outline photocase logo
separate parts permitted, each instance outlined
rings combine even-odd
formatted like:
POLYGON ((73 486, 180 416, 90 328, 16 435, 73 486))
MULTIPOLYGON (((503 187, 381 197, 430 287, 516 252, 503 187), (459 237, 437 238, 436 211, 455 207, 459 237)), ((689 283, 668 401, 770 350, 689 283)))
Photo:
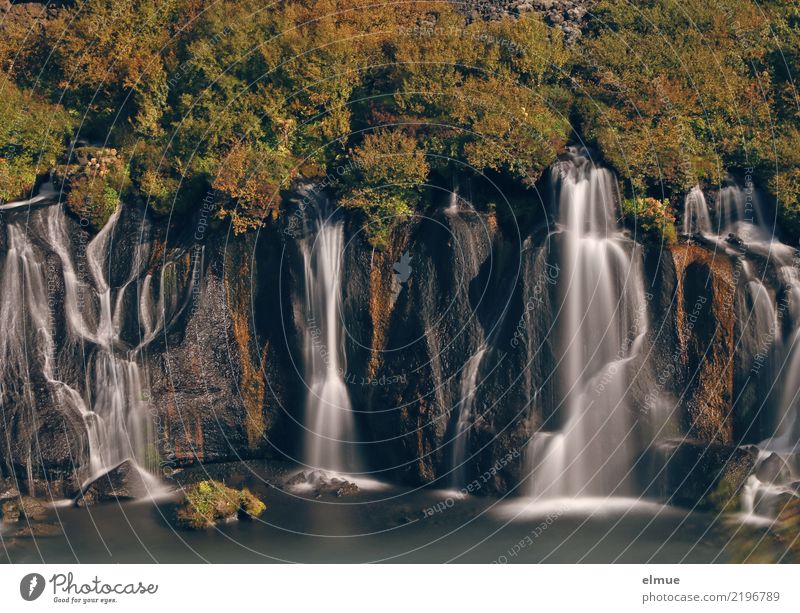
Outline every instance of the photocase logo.
POLYGON ((412 259, 408 252, 404 252, 399 261, 394 264, 393 268, 395 272, 394 276, 397 283, 395 287, 395 298, 400 293, 402 286, 410 277, 413 270, 410 264, 412 259))
POLYGON ((22 578, 20 585, 20 593, 23 599, 27 601, 34 601, 43 593, 45 586, 45 580, 43 576, 37 573, 30 573, 22 578))

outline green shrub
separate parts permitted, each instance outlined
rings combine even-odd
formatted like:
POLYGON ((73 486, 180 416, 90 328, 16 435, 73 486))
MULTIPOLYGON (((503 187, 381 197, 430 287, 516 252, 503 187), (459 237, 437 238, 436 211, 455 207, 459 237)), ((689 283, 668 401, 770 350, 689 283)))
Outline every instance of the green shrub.
POLYGON ((38 175, 43 175, 55 166, 58 158, 62 155, 67 138, 72 128, 71 120, 65 111, 59 107, 49 104, 30 93, 19 89, 0 71, 0 165, 0 201, 8 201, 25 196, 32 190, 38 175))
POLYGON ((781 225, 796 237, 800 237, 800 168, 791 168, 776 173, 769 182, 768 186, 771 193, 776 197, 778 204, 778 214, 781 225))
MULTIPOLYGON (((362 211, 371 242, 384 243, 394 222, 425 206, 418 187, 429 170, 444 178, 466 165, 530 188, 569 140, 589 140, 623 180, 640 190, 660 185, 677 194, 698 183, 718 184, 727 169, 752 168, 760 184, 782 199, 781 221, 797 233, 798 111, 792 70, 800 56, 800 15, 794 2, 727 0, 723 6, 706 2, 596 0, 583 37, 565 46, 560 29, 547 27, 536 13, 490 22, 469 19, 456 7, 444 2, 377 3, 372 0, 305 0, 264 4, 258 0, 135 0, 90 0, 66 4, 46 19, 7 19, 0 23, 0 116, 0 199, 16 198, 56 162, 72 129, 71 117, 81 117, 81 137, 105 139, 135 156, 131 163, 132 184, 159 214, 192 212, 212 185, 219 193, 217 213, 239 233, 258 227, 281 211, 281 192, 297 178, 318 180, 345 164, 371 158, 390 165, 385 178, 366 171, 342 191, 344 205, 362 211), (390 163, 386 155, 394 145, 413 153, 404 162, 390 163), (375 143, 362 135, 376 126, 384 127, 375 143)), ((76 187, 93 198, 91 206, 73 201, 99 224, 106 215, 111 193, 83 181, 76 187)))
POLYGON ((261 516, 266 509, 266 505, 254 495, 250 492, 249 488, 245 488, 239 492, 240 504, 240 512, 243 516, 251 518, 257 518, 261 516))
POLYGON ((634 231, 636 238, 643 241, 662 242, 668 245, 674 244, 677 240, 676 219, 668 200, 660 200, 649 197, 626 199, 622 200, 622 210, 625 222, 634 231))
POLYGON ((416 139, 398 130, 380 130, 365 137, 362 144, 350 153, 356 171, 349 178, 340 202, 346 208, 361 210, 365 215, 364 229, 371 244, 379 248, 385 246, 392 228, 398 223, 410 218, 420 200, 422 190, 430 169, 423 152, 418 148, 416 139))

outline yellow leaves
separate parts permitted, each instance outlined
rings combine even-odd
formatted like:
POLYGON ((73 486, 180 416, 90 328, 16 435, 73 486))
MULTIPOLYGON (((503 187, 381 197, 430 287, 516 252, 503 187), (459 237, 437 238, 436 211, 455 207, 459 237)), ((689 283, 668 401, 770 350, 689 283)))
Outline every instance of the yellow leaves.
POLYGON ((658 1, 637 7, 623 0, 603 0, 597 8, 603 24, 577 46, 573 61, 580 73, 580 96, 591 96, 595 105, 580 102, 583 129, 597 140, 601 154, 639 187, 665 182, 668 188, 683 189, 700 179, 716 179, 721 165, 757 164, 764 157, 760 150, 776 140, 770 130, 775 121, 773 77, 759 62, 767 61, 773 37, 763 35, 765 17, 748 1, 726 0, 721 4, 694 0, 678 5, 658 1))
POLYGON ((351 153, 351 159, 356 171, 356 176, 350 178, 351 187, 340 201, 343 207, 362 210, 366 213, 365 231, 373 246, 381 247, 395 223, 408 218, 419 200, 420 189, 426 181, 430 169, 423 151, 418 148, 416 139, 399 130, 379 130, 365 135, 363 143, 351 153))
POLYGON ((280 206, 280 190, 288 187, 295 174, 292 156, 284 149, 267 149, 243 143, 236 143, 221 162, 213 182, 213 188, 226 195, 232 200, 232 205, 223 207, 219 213, 219 217, 230 217, 236 234, 259 226, 266 217, 280 206))
POLYGON ((542 168, 554 158, 564 145, 569 126, 566 118, 560 117, 548 106, 544 89, 530 89, 510 80, 494 77, 472 77, 465 83, 464 87, 452 93, 453 117, 472 133, 464 147, 467 162, 478 169, 508 170, 521 177, 538 176, 542 168))
POLYGON ((486 24, 479 22, 472 23, 469 28, 486 29, 486 34, 479 37, 490 48, 497 51, 499 64, 508 66, 516 77, 526 83, 533 84, 541 84, 547 75, 557 76, 568 60, 569 54, 563 44, 563 36, 560 29, 547 27, 534 12, 522 16, 517 20, 503 20, 486 24))
POLYGON ((365 182, 372 185, 390 184, 395 185, 413 186, 424 182, 430 169, 423 151, 417 148, 417 140, 399 130, 379 130, 365 136, 363 143, 352 152, 352 157, 365 182))
POLYGON ((627 222, 641 237, 663 241, 667 244, 673 244, 677 239, 677 231, 675 226, 676 218, 668 200, 661 200, 649 197, 626 199, 622 201, 622 210, 627 222))

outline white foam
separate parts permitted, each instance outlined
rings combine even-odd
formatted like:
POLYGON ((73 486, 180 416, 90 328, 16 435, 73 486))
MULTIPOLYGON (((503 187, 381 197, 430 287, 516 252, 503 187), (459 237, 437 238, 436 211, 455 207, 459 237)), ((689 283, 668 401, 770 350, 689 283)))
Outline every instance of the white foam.
POLYGON ((637 498, 619 497, 577 497, 539 499, 527 497, 516 499, 497 505, 493 511, 494 514, 505 519, 520 520, 527 520, 546 517, 554 515, 565 515, 587 517, 602 517, 633 513, 650 515, 665 513, 681 513, 678 509, 656 502, 637 498))

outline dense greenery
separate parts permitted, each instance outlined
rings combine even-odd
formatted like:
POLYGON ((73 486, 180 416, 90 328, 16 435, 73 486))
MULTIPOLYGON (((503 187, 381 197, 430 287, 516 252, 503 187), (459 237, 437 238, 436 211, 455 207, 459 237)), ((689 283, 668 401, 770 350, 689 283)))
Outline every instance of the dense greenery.
POLYGON ((591 33, 580 49, 582 57, 575 61, 577 90, 589 95, 577 97, 581 129, 588 138, 595 141, 602 154, 638 190, 648 189, 659 198, 682 192, 699 181, 718 185, 727 169, 755 169, 755 176, 779 198, 779 212, 796 233, 800 228, 795 221, 799 206, 796 173, 800 163, 798 147, 800 108, 791 76, 797 73, 800 14, 797 4, 738 0, 673 2, 653 0, 631 3, 626 0, 602 0, 593 12, 597 17, 590 22, 591 33))
POLYGON ((677 234, 674 215, 668 199, 661 200, 650 197, 623 199, 621 206, 626 221, 634 230, 637 239, 642 240, 662 242, 667 245, 673 244, 677 239, 677 234))
POLYGON ((535 15, 495 22, 468 22, 457 9, 445 2, 376 3, 372 0, 297 0, 267 4, 253 0, 84 0, 36 22, 6 19, 0 44, 0 199, 24 195, 38 176, 57 164, 72 165, 70 137, 118 149, 122 161, 110 178, 86 174, 71 183, 70 206, 99 225, 123 191, 144 198, 156 214, 188 214, 213 188, 218 214, 242 233, 281 213, 285 192, 296 179, 319 180, 334 173, 341 203, 363 212, 367 234, 379 246, 394 222, 425 206, 424 187, 470 167, 530 187, 568 141, 586 140, 618 171, 632 200, 647 196, 676 203, 685 189, 699 182, 716 184, 727 169, 751 168, 758 182, 778 197, 780 217, 788 229, 800 233, 800 109, 791 77, 798 64, 800 10, 794 3, 745 1, 599 0, 586 35, 566 46, 559 30, 546 27, 535 15))
POLYGON ((55 173, 58 184, 67 190, 67 203, 74 212, 96 229, 100 229, 117 208, 121 195, 126 193, 130 187, 129 170, 127 166, 115 150, 95 147, 81 147, 74 149, 72 157, 78 163, 58 166, 55 173))
POLYGON ((419 186, 425 184, 430 168, 423 152, 418 146, 416 139, 399 130, 374 132, 366 135, 362 144, 351 153, 354 171, 347 182, 348 187, 341 201, 344 207, 363 210, 367 214, 368 224, 367 229, 374 242, 379 245, 384 243, 393 222, 404 220, 412 214, 420 199, 419 186))
POLYGON ((0 199, 9 200, 25 194, 31 190, 38 175, 44 174, 56 164, 58 157, 63 154, 64 144, 72 129, 70 118, 61 108, 47 103, 29 91, 20 90, 14 83, 4 80, 0 94, 0 142, 0 199))

